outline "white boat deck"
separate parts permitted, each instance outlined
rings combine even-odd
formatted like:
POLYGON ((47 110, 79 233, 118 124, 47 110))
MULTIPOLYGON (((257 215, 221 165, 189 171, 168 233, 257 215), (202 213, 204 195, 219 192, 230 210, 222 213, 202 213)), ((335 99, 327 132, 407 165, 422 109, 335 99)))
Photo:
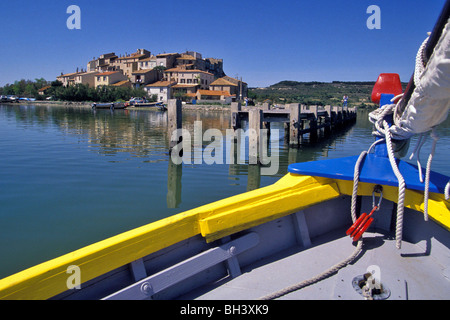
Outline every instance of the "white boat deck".
MULTIPOLYGON (((365 298, 353 288, 352 281, 355 277, 365 274, 370 266, 374 265, 379 267, 381 283, 390 290, 389 300, 423 299, 450 299, 450 256, 444 256, 439 260, 429 254, 431 250, 440 252, 440 244, 434 240, 431 249, 431 241, 425 240, 415 243, 404 241, 400 250, 395 247, 395 240, 382 234, 366 232, 364 239, 363 250, 354 263, 348 265, 336 273, 317 283, 281 297, 278 299, 298 299, 305 300, 312 299, 361 300, 365 298)), ((301 251, 297 248, 291 248, 251 266, 242 269, 242 276, 229 280, 224 278, 223 283, 219 282, 202 288, 180 298, 182 299, 215 300, 255 300, 284 288, 314 277, 336 264, 349 257, 356 248, 348 236, 339 237, 340 233, 345 235, 345 230, 338 230, 317 238, 312 242, 312 248, 301 251)))

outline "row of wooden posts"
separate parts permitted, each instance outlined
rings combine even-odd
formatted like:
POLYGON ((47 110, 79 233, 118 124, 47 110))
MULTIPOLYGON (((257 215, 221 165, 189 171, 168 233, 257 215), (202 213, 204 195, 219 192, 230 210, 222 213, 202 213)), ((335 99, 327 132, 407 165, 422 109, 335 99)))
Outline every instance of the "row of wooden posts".
MULTIPOLYGON (((231 105, 231 125, 234 130, 241 129, 243 121, 248 121, 248 129, 253 129, 254 134, 249 136, 249 146, 258 145, 260 140, 260 135, 261 129, 268 129, 270 133, 270 124, 273 122, 284 122, 285 134, 290 147, 300 147, 302 135, 309 134, 312 141, 318 136, 318 131, 322 129, 326 132, 330 132, 333 130, 338 130, 348 124, 356 121, 356 108, 351 108, 340 106, 307 106, 296 103, 284 105, 284 108, 273 108, 270 103, 265 103, 260 107, 243 107, 240 102, 233 102, 231 105)), ((168 129, 169 137, 172 137, 173 130, 181 129, 182 117, 182 104, 180 100, 173 99, 168 101, 168 129)), ((170 140, 170 150, 181 141, 181 137, 170 140)))
POLYGON ((270 129, 270 122, 283 122, 290 147, 296 147, 300 145, 302 135, 309 133, 313 138, 318 136, 318 130, 323 129, 327 131, 340 128, 343 126, 356 120, 356 108, 324 106, 308 106, 296 103, 286 105, 281 109, 272 109, 270 103, 264 103, 262 108, 242 108, 241 103, 232 103, 231 108, 231 122, 234 129, 241 128, 242 120, 247 120, 249 128, 257 130, 261 128, 270 129))

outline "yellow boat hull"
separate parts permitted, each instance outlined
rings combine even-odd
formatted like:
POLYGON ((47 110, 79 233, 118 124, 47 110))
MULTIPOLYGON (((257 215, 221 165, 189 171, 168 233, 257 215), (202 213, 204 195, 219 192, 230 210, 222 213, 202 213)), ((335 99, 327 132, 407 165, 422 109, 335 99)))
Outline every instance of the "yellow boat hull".
MULTIPOLYGON (((81 271, 81 279, 83 283, 151 254, 194 236, 201 235, 208 243, 246 229, 286 216, 317 204, 346 195, 351 195, 353 185, 351 181, 336 180, 325 178, 306 176, 289 173, 275 184, 199 207, 126 232, 30 268, 0 280, 0 299, 49 299, 67 290, 68 266, 77 265, 81 271)), ((450 205, 443 195, 432 193, 429 199, 429 216, 436 222, 450 231, 450 205)), ((405 200, 406 207, 423 213, 423 196, 420 192, 407 190, 405 200)), ((398 195, 398 188, 384 185, 383 198, 396 202, 398 195)), ((372 196, 374 184, 360 183, 357 195, 372 196)))

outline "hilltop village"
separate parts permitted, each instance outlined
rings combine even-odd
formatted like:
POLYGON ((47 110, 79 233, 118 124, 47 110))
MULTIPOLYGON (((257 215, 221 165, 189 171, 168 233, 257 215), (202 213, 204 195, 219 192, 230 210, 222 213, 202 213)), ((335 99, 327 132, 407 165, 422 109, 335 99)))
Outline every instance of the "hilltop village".
POLYGON ((248 88, 246 82, 227 76, 223 70, 223 59, 203 58, 201 53, 190 51, 183 53, 168 53, 152 55, 150 51, 140 48, 136 52, 119 56, 114 53, 106 53, 88 62, 86 70, 82 69, 75 72, 58 76, 57 80, 65 86, 76 84, 87 84, 91 87, 105 86, 143 88, 147 93, 149 97, 156 96, 158 102, 165 102, 169 99, 177 98, 187 101, 198 100, 214 101, 226 103, 247 98, 248 88))

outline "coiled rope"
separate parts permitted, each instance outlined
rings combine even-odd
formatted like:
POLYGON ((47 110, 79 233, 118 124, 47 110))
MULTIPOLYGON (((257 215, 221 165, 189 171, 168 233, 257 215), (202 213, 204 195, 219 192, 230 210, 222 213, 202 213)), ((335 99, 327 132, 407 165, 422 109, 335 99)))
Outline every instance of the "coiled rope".
POLYGON ((324 272, 308 280, 299 283, 292 286, 287 287, 283 289, 262 297, 257 300, 272 300, 280 297, 308 286, 318 282, 328 277, 347 265, 348 264, 355 260, 362 250, 363 243, 362 240, 359 240, 357 246, 352 255, 343 261, 335 265, 324 272))
MULTIPOLYGON (((257 300, 272 300, 278 298, 287 294, 301 289, 308 286, 316 283, 326 278, 335 273, 347 265, 355 260, 362 251, 363 243, 362 237, 357 243, 357 245, 354 251, 349 257, 316 276, 307 280, 298 283, 267 295, 260 298, 257 300)), ((370 147, 368 151, 363 151, 360 155, 355 165, 354 172, 353 189, 352 193, 351 206, 351 215, 353 223, 356 221, 356 205, 360 171, 361 164, 365 157, 376 144, 382 142, 381 140, 378 140, 370 147)))

